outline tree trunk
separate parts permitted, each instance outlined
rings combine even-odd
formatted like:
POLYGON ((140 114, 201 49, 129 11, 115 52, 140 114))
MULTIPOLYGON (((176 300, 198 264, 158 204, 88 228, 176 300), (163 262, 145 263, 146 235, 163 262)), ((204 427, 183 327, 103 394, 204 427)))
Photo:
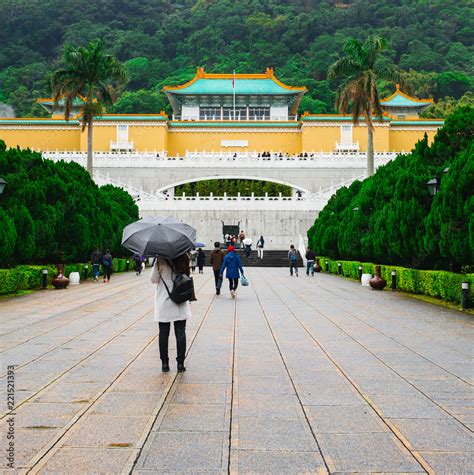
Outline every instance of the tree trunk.
POLYGON ((367 124, 368 132, 367 153, 367 176, 369 177, 373 175, 374 173, 374 158, 373 137, 373 128, 368 125, 367 124))
POLYGON ((88 139, 87 160, 87 170, 91 177, 92 179, 93 177, 93 126, 93 122, 92 117, 90 121, 88 124, 88 139))

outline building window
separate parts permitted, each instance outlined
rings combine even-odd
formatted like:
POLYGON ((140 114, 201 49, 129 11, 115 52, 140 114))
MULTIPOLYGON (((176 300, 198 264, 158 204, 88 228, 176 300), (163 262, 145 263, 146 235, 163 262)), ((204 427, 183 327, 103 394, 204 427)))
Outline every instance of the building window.
POLYGON ((221 118, 221 108, 219 107, 200 107, 200 117, 199 115, 200 120, 220 120, 221 118))
POLYGON ((235 116, 234 113, 234 108, 232 107, 224 107, 223 110, 223 119, 226 120, 247 120, 247 109, 244 107, 235 107, 235 116))
POLYGON ((352 143, 352 129, 353 129, 352 125, 342 125, 341 128, 341 136, 340 143, 344 145, 351 145, 352 143))
POLYGON ((127 143, 128 141, 128 125, 119 124, 121 125, 117 125, 116 136, 117 143, 122 144, 127 143))
POLYGON ((269 120, 270 118, 270 107, 249 107, 249 119, 252 120, 269 120))

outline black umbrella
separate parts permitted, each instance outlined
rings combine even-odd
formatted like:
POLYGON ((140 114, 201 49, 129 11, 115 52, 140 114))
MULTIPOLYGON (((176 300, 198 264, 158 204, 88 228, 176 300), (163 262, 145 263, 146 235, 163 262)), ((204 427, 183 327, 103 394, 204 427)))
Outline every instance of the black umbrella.
POLYGON ((196 234, 196 230, 190 226, 180 221, 173 217, 148 216, 129 225, 124 228, 122 238, 122 245, 133 253, 139 254, 148 257, 153 257, 158 256, 169 259, 173 259, 189 250, 195 246, 196 234))

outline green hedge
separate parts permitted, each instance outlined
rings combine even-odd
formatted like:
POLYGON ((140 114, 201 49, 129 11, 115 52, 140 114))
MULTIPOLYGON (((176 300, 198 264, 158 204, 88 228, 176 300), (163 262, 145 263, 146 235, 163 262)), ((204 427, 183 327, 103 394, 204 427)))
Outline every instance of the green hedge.
MULTIPOLYGON (((461 282, 469 282, 470 293, 469 297, 470 307, 474 302, 474 274, 461 274, 443 271, 420 270, 394 266, 381 265, 382 276, 387 282, 388 288, 391 284, 391 272, 395 269, 397 276, 397 288, 407 292, 424 295, 441 299, 447 301, 457 303, 461 303, 461 282)), ((375 274, 375 264, 356 261, 339 261, 324 257, 319 257, 319 261, 322 271, 325 272, 325 261, 328 261, 329 273, 338 274, 338 262, 342 264, 341 269, 342 275, 349 278, 358 279, 358 269, 361 265, 363 273, 375 274)))
MULTIPOLYGON (((57 275, 56 267, 53 265, 37 266, 39 265, 23 265, 10 269, 0 269, 0 295, 9 294, 24 290, 39 289, 42 284, 42 273, 43 269, 48 269, 48 285, 51 285, 51 279, 57 275)), ((72 272, 79 272, 82 281, 83 280, 85 264, 66 264, 64 267, 64 272, 67 277, 72 272)), ((113 273, 126 271, 126 263, 127 259, 116 259, 113 259, 113 273)), ((92 264, 88 263, 89 268, 88 277, 90 280, 92 277, 92 264)), ((134 263, 130 258, 130 269, 134 269, 134 263)))

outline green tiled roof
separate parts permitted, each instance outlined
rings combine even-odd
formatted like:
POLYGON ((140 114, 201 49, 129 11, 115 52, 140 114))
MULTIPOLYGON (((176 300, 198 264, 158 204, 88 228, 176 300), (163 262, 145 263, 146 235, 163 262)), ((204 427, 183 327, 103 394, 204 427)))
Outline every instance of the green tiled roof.
POLYGON ((43 119, 35 120, 24 118, 26 119, 20 119, 0 118, 0 126, 3 125, 78 125, 79 121, 72 119, 69 121, 62 119, 43 119))
POLYGON ((444 125, 444 121, 442 120, 425 121, 419 120, 402 120, 400 121, 393 121, 392 120, 391 125, 444 125))
POLYGON ((204 121, 200 122, 188 121, 190 122, 175 121, 171 121, 170 124, 173 127, 210 127, 217 128, 221 127, 244 128, 250 128, 257 127, 261 128, 272 127, 284 127, 297 128, 300 126, 299 122, 266 122, 254 122, 250 121, 248 122, 244 121, 224 122, 208 122, 204 121))
MULTIPOLYGON (((314 116, 309 115, 302 117, 301 121, 348 121, 352 122, 353 120, 352 116, 345 116, 341 115, 333 116, 314 116)), ((392 119, 388 117, 384 117, 382 118, 384 122, 390 122, 392 119)), ((360 117, 359 121, 363 122, 365 121, 365 117, 360 117)), ((372 120, 376 122, 379 120, 375 116, 372 120)))
POLYGON ((400 94, 396 94, 395 96, 390 99, 386 101, 382 101, 380 102, 382 106, 401 107, 423 107, 431 104, 433 102, 426 100, 428 101, 417 101, 407 98, 400 94))
POLYGON ((103 116, 97 117, 93 120, 98 121, 165 121, 168 119, 162 115, 105 115, 103 116))
MULTIPOLYGON (((240 95, 291 95, 300 94, 302 91, 285 89, 271 79, 237 79, 235 81, 235 94, 240 95)), ((211 79, 203 78, 196 81, 190 85, 181 89, 174 89, 170 88, 167 92, 180 95, 233 95, 234 91, 232 87, 232 79, 211 79)))

